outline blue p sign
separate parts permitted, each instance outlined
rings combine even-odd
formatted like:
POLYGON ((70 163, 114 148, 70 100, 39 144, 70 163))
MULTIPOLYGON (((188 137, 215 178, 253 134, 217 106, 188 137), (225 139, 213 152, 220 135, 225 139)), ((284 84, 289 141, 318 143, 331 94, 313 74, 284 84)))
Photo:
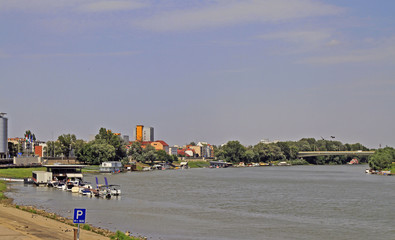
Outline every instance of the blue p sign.
POLYGON ((85 223, 86 209, 74 209, 74 216, 73 223, 85 223))

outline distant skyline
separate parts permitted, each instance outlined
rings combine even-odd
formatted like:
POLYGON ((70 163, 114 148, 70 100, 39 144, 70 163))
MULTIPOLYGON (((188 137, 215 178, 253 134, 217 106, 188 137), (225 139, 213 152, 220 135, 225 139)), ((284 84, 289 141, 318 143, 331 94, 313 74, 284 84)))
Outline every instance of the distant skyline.
POLYGON ((346 143, 360 143, 372 148, 386 145, 395 147, 395 1, 341 0, 208 0, 191 1, 171 0, 56 0, 0 0, 0 112, 7 112, 9 137, 20 137, 29 129, 41 140, 52 140, 62 134, 72 133, 86 141, 102 127, 133 137, 133 130, 137 124, 155 127, 155 139, 165 140, 170 145, 202 141, 217 145, 238 139, 243 145, 254 145, 262 139, 296 141, 304 137, 333 139, 346 143))

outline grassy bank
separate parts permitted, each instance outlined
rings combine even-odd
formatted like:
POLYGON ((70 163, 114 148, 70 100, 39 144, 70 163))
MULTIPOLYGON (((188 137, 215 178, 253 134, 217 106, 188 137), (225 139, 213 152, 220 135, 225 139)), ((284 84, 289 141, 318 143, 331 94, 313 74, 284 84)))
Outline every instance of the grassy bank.
POLYGON ((40 167, 36 168, 16 168, 0 169, 0 177, 9 178, 21 178, 19 179, 25 178, 32 177, 32 172, 35 171, 46 171, 46 168, 44 167, 40 167))
POLYGON ((100 172, 100 166, 98 165, 88 165, 83 168, 82 169, 82 173, 96 173, 100 172))
POLYGON ((198 168, 209 167, 210 165, 210 163, 205 161, 189 161, 188 164, 189 167, 192 168, 198 168))
POLYGON ((5 197, 4 193, 5 192, 7 187, 6 188, 6 183, 4 181, 0 181, 0 200, 6 199, 6 195, 5 197))

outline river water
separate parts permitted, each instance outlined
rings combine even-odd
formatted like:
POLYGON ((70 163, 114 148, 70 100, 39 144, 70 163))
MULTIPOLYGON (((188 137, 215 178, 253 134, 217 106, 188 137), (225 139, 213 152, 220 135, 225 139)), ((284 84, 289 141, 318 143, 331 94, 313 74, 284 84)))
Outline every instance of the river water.
MULTIPOLYGON (((142 235, 154 240, 192 240, 211 239, 215 240, 252 239, 395 239, 395 177, 390 177, 364 174, 366 165, 355 166, 310 166, 203 169, 175 170, 144 172, 132 172, 115 175, 97 175, 102 184, 106 176, 110 184, 120 184, 122 189, 122 197, 110 199, 92 198, 50 188, 19 184, 13 184, 8 196, 14 198, 16 204, 31 205, 72 218, 74 208, 87 208, 86 223, 112 230, 130 231, 135 235, 142 235)), ((94 175, 86 174, 85 180, 95 182, 94 175)))

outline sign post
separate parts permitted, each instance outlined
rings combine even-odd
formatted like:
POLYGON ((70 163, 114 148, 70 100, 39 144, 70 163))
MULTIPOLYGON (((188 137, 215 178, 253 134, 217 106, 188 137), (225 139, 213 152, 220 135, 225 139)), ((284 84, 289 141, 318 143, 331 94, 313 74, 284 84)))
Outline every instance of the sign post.
POLYGON ((79 240, 80 227, 80 223, 85 223, 86 211, 86 209, 74 209, 74 214, 73 223, 77 223, 78 225, 77 240, 79 240))

